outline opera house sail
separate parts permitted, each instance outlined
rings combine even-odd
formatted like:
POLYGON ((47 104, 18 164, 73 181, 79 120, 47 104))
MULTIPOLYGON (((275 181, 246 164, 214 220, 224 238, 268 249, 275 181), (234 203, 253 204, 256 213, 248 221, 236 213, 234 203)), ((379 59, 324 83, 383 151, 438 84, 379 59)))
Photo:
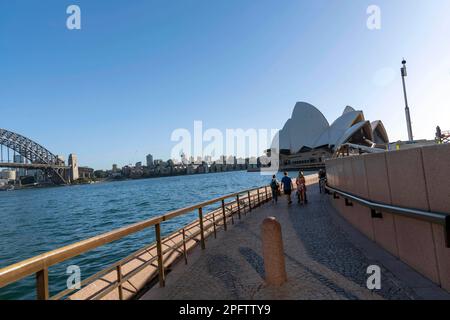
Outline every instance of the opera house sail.
POLYGON ((378 120, 371 122, 365 119, 363 111, 358 111, 349 106, 345 107, 343 114, 330 125, 324 115, 314 106, 305 102, 298 102, 295 106, 291 117, 276 135, 272 143, 271 150, 279 154, 281 169, 317 168, 322 166, 325 159, 334 157, 343 150, 357 150, 359 153, 364 152, 378 152, 386 147, 389 142, 388 136, 382 121, 378 120))

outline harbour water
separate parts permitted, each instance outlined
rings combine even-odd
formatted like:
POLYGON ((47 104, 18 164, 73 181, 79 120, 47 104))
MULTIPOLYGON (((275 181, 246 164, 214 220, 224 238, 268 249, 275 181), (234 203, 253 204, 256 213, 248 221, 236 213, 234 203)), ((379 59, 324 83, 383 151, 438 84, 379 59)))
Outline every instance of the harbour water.
MULTIPOLYGON (((65 187, 34 189, 0 193, 0 268, 63 246, 180 208, 238 191, 270 183, 270 176, 264 176, 259 173, 239 171, 220 173, 113 182, 65 187)), ((154 241, 153 230, 148 229, 99 248, 50 268, 49 279, 51 295, 65 289, 68 276, 66 272, 68 266, 75 265, 80 267, 82 280, 154 241)), ((35 299, 34 277, 29 277, 0 290, 0 299, 35 299)), ((172 232, 196 218, 198 213, 194 212, 163 223, 162 228, 163 235, 172 232)), ((290 176, 297 175, 293 171, 290 176)))

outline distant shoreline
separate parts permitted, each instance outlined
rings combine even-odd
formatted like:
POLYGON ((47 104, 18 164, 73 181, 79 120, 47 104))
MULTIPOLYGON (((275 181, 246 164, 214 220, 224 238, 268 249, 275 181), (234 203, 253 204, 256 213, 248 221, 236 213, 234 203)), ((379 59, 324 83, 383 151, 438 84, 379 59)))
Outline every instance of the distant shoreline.
MULTIPOLYGON (((241 170, 235 170, 215 172, 201 173, 184 174, 174 175, 168 175, 150 176, 134 178, 121 178, 117 179, 103 178, 97 178, 94 180, 84 182, 80 182, 68 185, 42 184, 32 186, 28 186, 16 187, 12 190, 1 190, 0 193, 2 193, 1 191, 9 192, 10 191, 19 191, 37 189, 51 188, 62 187, 69 187, 85 185, 93 185, 114 182, 120 182, 141 180, 161 178, 177 177, 188 176, 202 175, 223 173, 240 172, 244 171, 247 173, 260 173, 261 171, 243 169, 241 170)), ((312 174, 318 170, 304 170, 305 173, 310 173, 312 174)), ((290 173, 297 172, 299 170, 294 170, 291 169, 286 171, 290 173)), ((282 170, 277 172, 284 172, 282 170)))

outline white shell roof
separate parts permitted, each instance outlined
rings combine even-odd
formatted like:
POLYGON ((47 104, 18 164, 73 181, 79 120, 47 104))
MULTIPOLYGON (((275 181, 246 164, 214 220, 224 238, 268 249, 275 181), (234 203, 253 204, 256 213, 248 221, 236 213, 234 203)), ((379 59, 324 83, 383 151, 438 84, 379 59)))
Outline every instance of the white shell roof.
POLYGON ((363 111, 358 111, 347 105, 342 115, 333 122, 330 127, 328 122, 321 112, 311 104, 304 102, 298 102, 295 106, 291 117, 275 137, 271 148, 276 148, 275 141, 279 138, 279 149, 286 149, 291 151, 291 153, 298 153, 301 149, 305 147, 313 149, 318 147, 327 146, 333 148, 349 140, 353 134, 362 128, 365 132, 367 139, 373 140, 373 131, 377 130, 381 131, 383 136, 387 137, 381 121, 372 123, 365 121, 363 111))
POLYGON ((342 116, 335 120, 325 133, 324 132, 320 138, 315 143, 316 147, 327 145, 330 147, 337 145, 339 139, 345 134, 346 130, 355 124, 359 122, 364 121, 364 116, 362 111, 349 111, 342 114, 342 116))
POLYGON ((292 116, 290 120, 289 129, 290 149, 294 152, 300 151, 303 147, 314 148, 317 137, 325 131, 329 126, 328 122, 321 112, 315 107, 310 104, 303 102, 298 102, 295 106, 292 116))
POLYGON ((388 137, 387 132, 383 124, 380 120, 376 120, 371 123, 371 126, 374 138, 374 142, 379 143, 387 143, 389 142, 389 138, 388 137))
POLYGON ((291 148, 289 132, 290 134, 290 127, 291 119, 288 119, 282 130, 279 131, 279 135, 280 149, 286 149, 290 150, 291 148))
POLYGON ((338 146, 345 143, 346 142, 351 138, 353 134, 362 129, 364 130, 366 135, 367 135, 367 139, 372 140, 373 140, 372 130, 371 129, 371 125, 369 121, 362 121, 364 122, 359 122, 347 129, 344 133, 337 141, 334 145, 338 146))
POLYGON ((356 111, 353 107, 349 106, 346 106, 346 107, 343 112, 343 114, 354 111, 356 111))

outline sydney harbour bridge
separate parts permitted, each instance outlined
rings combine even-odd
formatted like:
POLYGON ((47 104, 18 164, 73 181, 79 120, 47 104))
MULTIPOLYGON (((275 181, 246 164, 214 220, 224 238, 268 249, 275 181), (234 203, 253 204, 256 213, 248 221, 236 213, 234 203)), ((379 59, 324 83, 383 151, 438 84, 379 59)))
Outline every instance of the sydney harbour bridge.
POLYGON ((59 158, 47 149, 41 145, 28 138, 16 133, 0 128, 0 168, 23 169, 28 169, 41 170, 49 181, 59 185, 70 183, 70 176, 69 176, 71 167, 65 165, 64 161, 59 158), (23 161, 14 161, 18 154, 23 161))

